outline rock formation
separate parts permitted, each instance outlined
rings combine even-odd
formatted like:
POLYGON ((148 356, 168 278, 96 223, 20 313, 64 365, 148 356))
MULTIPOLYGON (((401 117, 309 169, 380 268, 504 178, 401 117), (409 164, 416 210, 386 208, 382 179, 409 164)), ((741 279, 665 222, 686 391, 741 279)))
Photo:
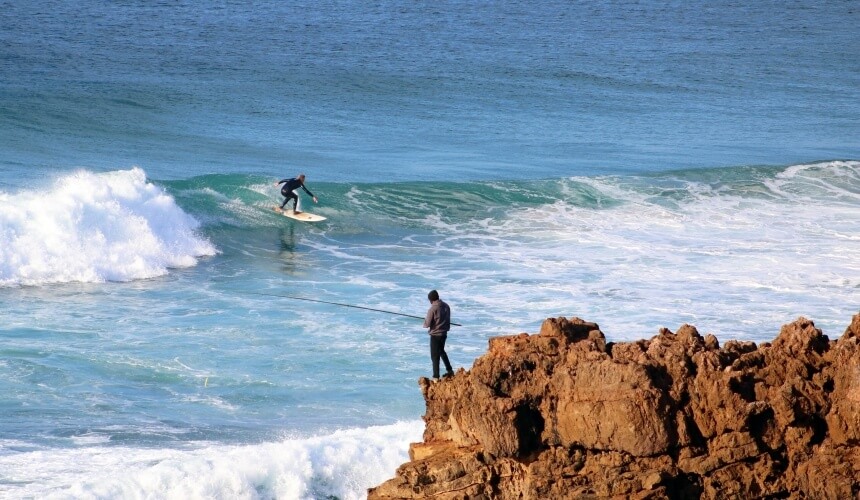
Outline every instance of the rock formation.
POLYGON ((701 336, 693 326, 683 325, 674 333, 665 328, 650 340, 608 344, 598 325, 575 318, 546 319, 537 335, 522 334, 490 339, 488 353, 477 360, 472 369, 435 383, 423 378, 418 381, 426 402, 424 442, 410 445, 410 461, 399 468, 394 478, 367 492, 370 500, 398 498, 478 499, 653 498, 822 498, 847 499, 860 497, 860 313, 838 341, 832 341, 804 317, 784 326, 773 343, 730 341, 721 347, 714 335, 701 336))

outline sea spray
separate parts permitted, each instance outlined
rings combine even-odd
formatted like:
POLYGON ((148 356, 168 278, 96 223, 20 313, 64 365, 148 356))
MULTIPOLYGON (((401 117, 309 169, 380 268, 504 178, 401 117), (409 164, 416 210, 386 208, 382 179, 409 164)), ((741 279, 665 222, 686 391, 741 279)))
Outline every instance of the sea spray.
POLYGON ((82 170, 58 178, 43 191, 31 190, 12 194, 0 193, 0 285, 10 286, 73 282, 127 281, 164 275, 168 269, 195 265, 199 257, 214 255, 217 251, 213 244, 196 233, 199 225, 195 219, 183 211, 163 189, 147 181, 145 172, 139 168, 97 174, 82 170))
POLYGON ((408 460, 408 443, 420 440, 424 425, 420 420, 359 429, 351 429, 305 438, 288 438, 278 442, 242 445, 188 444, 181 449, 117 447, 106 444, 86 445, 64 449, 19 451, 24 443, 0 442, 0 470, 8 480, 22 479, 26 484, 10 484, 0 480, 0 497, 7 495, 52 499, 94 499, 154 497, 168 499, 207 498, 255 499, 262 498, 296 499, 333 498, 352 500, 365 498, 367 489, 392 477, 397 466, 408 460))

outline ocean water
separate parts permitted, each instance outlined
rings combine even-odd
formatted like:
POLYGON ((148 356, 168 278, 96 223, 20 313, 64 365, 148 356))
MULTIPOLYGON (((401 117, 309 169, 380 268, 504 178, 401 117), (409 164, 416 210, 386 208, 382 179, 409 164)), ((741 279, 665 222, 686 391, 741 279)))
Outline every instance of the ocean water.
POLYGON ((577 316, 597 323, 612 342, 642 338, 688 323, 719 338, 770 341, 784 324, 804 315, 835 339, 860 309, 860 10, 852 2, 255 2, 33 2, 0 2, 0 498, 361 498, 407 460, 408 443, 421 440, 424 405, 416 381, 430 373, 428 339, 421 325, 428 290, 437 288, 459 324, 449 335, 448 352, 455 366, 468 369, 493 336, 536 331, 546 317, 577 316), (270 210, 281 199, 273 181, 304 172, 319 205, 304 197, 304 207, 329 218, 318 224, 295 223, 270 210))

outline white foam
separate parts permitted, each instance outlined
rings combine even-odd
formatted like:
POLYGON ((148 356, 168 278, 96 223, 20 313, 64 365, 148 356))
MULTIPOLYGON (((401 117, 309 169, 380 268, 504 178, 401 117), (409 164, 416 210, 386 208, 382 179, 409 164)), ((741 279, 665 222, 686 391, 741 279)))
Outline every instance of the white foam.
POLYGON ((726 339, 772 340, 781 325, 801 315, 812 318, 828 335, 839 335, 857 309, 860 219, 859 162, 835 162, 792 167, 766 181, 740 180, 715 183, 677 179, 660 180, 611 177, 572 179, 566 182, 584 184, 618 202, 605 208, 584 207, 561 200, 511 211, 511 216, 487 221, 483 218, 452 223, 430 215, 425 222, 440 235, 440 246, 456 252, 457 256, 426 275, 446 275, 448 296, 463 309, 494 311, 492 323, 518 325, 556 315, 578 316, 596 321, 612 339, 650 337, 661 325, 674 329, 686 321, 726 339), (745 325, 742 317, 756 320, 745 325))
POLYGON ((781 172, 772 180, 765 183, 772 191, 780 196, 809 200, 817 200, 825 197, 831 199, 855 204, 860 201, 860 193, 857 188, 860 184, 860 162, 854 161, 834 161, 815 164, 807 164, 791 166, 781 172))
POLYGON ((52 186, 44 191, 25 191, 14 194, 0 193, 0 286, 35 285, 48 283, 126 281, 165 275, 171 269, 196 265, 198 257, 214 255, 218 251, 209 241, 196 233, 199 223, 182 210, 164 190, 147 181, 145 172, 139 168, 128 170, 96 174, 83 170, 57 179, 52 186))
POLYGON ((0 443, 0 497, 63 499, 154 498, 173 499, 197 499, 220 498, 243 499, 272 498, 287 499, 337 498, 346 500, 366 498, 366 488, 377 485, 392 477, 397 467, 408 460, 408 443, 420 440, 424 425, 420 420, 384 426, 339 431, 326 435, 245 446, 200 445, 190 449, 152 449, 109 446, 88 446, 66 449, 36 449, 21 451, 30 447, 22 443, 0 443))

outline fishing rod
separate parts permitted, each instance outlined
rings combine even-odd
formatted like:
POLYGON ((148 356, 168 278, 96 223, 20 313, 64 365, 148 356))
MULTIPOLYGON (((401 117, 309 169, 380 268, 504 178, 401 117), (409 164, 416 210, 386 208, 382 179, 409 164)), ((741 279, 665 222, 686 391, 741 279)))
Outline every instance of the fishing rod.
MULTIPOLYGON (((320 303, 339 306, 366 310, 419 319, 426 319, 423 317, 373 308, 355 305, 308 298, 288 295, 284 294, 273 294, 257 292, 247 292, 247 293, 256 295, 276 297, 287 298, 297 300, 320 303)), ((450 324, 454 326, 463 326, 460 324, 452 322, 450 324)))

